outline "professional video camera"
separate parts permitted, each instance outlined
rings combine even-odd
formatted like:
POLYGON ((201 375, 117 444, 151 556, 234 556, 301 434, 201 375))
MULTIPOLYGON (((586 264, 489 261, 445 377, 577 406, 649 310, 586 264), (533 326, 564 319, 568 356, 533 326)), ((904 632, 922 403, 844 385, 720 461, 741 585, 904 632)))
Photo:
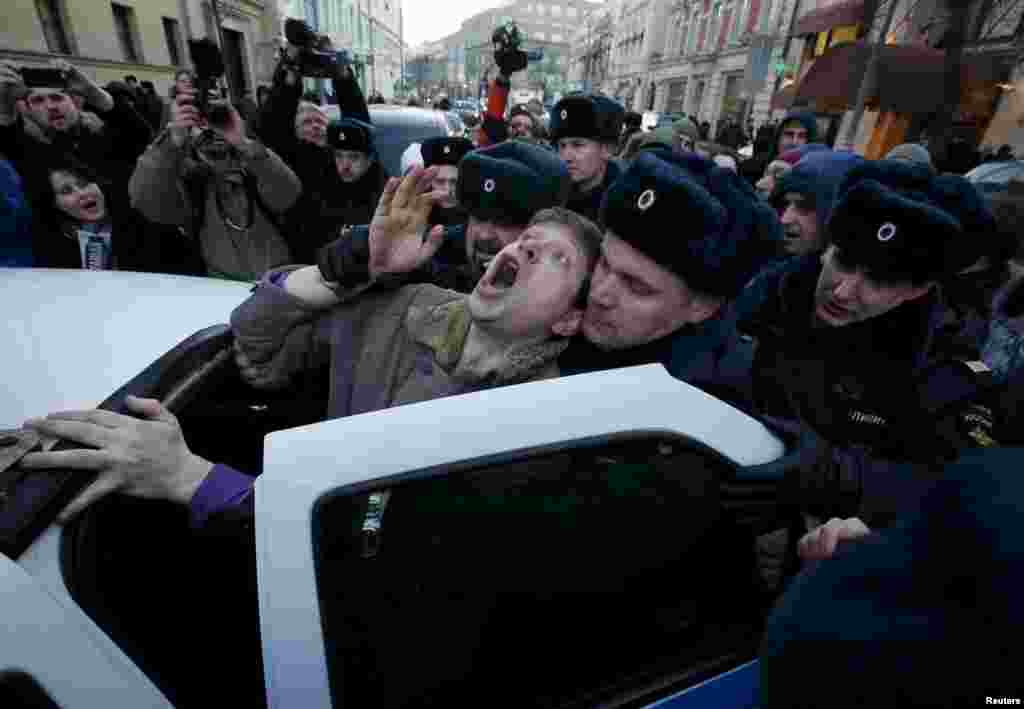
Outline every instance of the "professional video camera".
POLYGON ((494 46, 494 59, 503 75, 508 76, 515 72, 525 69, 528 63, 528 54, 521 49, 522 37, 516 24, 510 21, 498 27, 492 35, 492 42, 494 46))
POLYGON ((222 101, 218 82, 225 72, 223 59, 220 49, 212 40, 206 38, 199 40, 189 40, 189 49, 192 62, 195 68, 195 79, 194 86, 196 94, 195 108, 204 116, 211 125, 222 126, 229 122, 230 114, 228 104, 222 101))
POLYGON ((314 78, 331 78, 339 61, 338 54, 333 49, 327 36, 315 33, 305 21, 292 18, 285 21, 285 35, 288 43, 300 49, 300 53, 292 62, 302 76, 314 78))

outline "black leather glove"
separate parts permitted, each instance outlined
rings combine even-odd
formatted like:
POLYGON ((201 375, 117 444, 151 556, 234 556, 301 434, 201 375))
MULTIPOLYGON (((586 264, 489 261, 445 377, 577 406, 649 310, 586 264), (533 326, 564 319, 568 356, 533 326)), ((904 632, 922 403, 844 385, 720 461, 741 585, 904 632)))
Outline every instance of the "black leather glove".
POLYGON ((370 281, 369 265, 369 226, 361 225, 344 230, 338 239, 320 248, 317 253, 317 265, 325 281, 348 287, 359 285, 370 281))

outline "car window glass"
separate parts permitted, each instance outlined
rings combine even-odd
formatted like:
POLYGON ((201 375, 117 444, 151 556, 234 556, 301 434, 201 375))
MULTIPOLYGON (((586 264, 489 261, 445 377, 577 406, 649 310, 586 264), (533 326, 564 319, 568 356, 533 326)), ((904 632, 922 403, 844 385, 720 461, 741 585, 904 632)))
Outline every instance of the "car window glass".
POLYGON ((321 498, 314 511, 313 526, 318 587, 334 706, 458 706, 487 695, 487 703, 514 706, 592 706, 595 701, 667 675, 694 672, 743 647, 752 653, 757 638, 750 540, 719 510, 718 481, 729 467, 715 455, 680 439, 657 434, 638 434, 418 475, 379 487, 335 491, 321 498))

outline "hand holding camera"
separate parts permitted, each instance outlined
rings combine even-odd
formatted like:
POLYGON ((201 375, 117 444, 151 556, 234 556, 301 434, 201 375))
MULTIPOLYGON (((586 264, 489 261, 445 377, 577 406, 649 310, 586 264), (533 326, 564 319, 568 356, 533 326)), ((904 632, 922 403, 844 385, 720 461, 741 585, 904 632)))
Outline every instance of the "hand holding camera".
POLYGON ((191 91, 182 91, 177 94, 171 109, 171 119, 169 125, 169 134, 174 145, 180 148, 186 144, 194 129, 202 125, 202 116, 194 104, 195 93, 191 91))
POLYGON ((497 28, 492 35, 492 42, 494 46, 494 59, 502 76, 509 77, 514 73, 525 69, 528 63, 528 55, 521 48, 521 35, 515 23, 510 22, 497 28))
POLYGON ((307 23, 298 19, 292 18, 285 21, 285 34, 289 47, 282 56, 300 76, 314 78, 333 78, 339 67, 338 55, 335 51, 327 35, 317 35, 307 23))

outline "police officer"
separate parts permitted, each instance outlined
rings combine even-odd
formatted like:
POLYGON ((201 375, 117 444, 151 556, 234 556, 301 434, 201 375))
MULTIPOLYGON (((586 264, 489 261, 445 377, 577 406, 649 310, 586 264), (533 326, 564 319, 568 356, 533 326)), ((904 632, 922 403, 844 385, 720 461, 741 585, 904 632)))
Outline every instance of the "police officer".
MULTIPOLYGON (((570 189, 569 175, 564 165, 550 149, 520 141, 506 141, 492 146, 469 151, 459 163, 455 194, 457 203, 468 215, 466 223, 445 229, 444 242, 428 267, 403 278, 429 282, 454 290, 470 293, 492 259, 504 246, 518 238, 534 214, 547 207, 564 206, 570 189)), ((345 260, 365 260, 369 233, 368 224, 353 228, 346 243, 351 255, 340 254, 336 244, 333 257, 345 260)), ((428 217, 424 228, 431 224, 428 217)))
POLYGON ((570 96, 559 101, 552 110, 550 131, 553 144, 557 147, 559 156, 565 163, 572 179, 573 189, 567 206, 572 210, 596 221, 604 194, 619 175, 621 169, 611 159, 616 149, 625 114, 624 107, 611 99, 601 96, 570 96))
POLYGON ((456 196, 459 170, 458 165, 464 156, 474 148, 470 140, 460 137, 433 137, 422 142, 420 149, 424 167, 438 167, 432 186, 433 191, 445 193, 449 195, 442 202, 435 204, 429 222, 434 225, 453 226, 465 223, 467 218, 465 211, 460 208, 456 196))
POLYGON ((662 363, 673 375, 741 406, 749 403, 749 370, 753 351, 738 338, 733 300, 766 261, 781 239, 779 223, 770 207, 762 202, 741 177, 693 154, 679 156, 668 148, 641 150, 634 162, 608 190, 600 218, 606 231, 600 260, 594 274, 582 331, 586 339, 578 337, 559 361, 564 374, 656 362, 662 363), (670 225, 686 223, 686 230, 675 230, 670 225))
POLYGON ((810 255, 773 274, 771 287, 747 290, 740 308, 747 315, 739 327, 758 339, 752 375, 755 401, 763 414, 806 423, 830 447, 821 464, 807 468, 801 488, 815 516, 859 516, 871 526, 882 524, 907 503, 913 503, 920 491, 904 474, 892 474, 888 461, 912 461, 930 465, 952 456, 970 442, 988 442, 991 422, 975 407, 984 394, 987 368, 980 363, 930 363, 930 345, 941 306, 938 282, 976 259, 963 238, 958 194, 973 188, 961 178, 935 178, 904 163, 881 161, 861 165, 846 176, 827 228, 831 244, 822 256, 810 255))

